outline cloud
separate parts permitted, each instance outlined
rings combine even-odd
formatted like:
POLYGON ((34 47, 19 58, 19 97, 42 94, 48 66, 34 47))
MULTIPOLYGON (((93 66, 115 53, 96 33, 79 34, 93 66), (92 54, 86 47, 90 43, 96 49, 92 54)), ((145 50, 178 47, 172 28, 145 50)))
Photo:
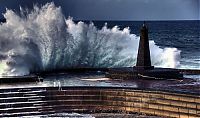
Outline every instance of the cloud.
MULTIPOLYGON (((165 20, 172 19, 170 20, 179 19, 198 19, 200 16, 198 15, 199 13, 199 7, 200 5, 199 0, 31 0, 31 2, 28 0, 0 0, 0 6, 4 8, 5 6, 10 8, 13 9, 19 9, 19 3, 22 7, 25 6, 31 8, 32 4, 34 3, 43 4, 47 2, 54 1, 57 6, 61 6, 65 15, 68 16, 69 14, 75 18, 73 19, 94 20, 148 20, 146 19, 153 20, 165 20)), ((1 12, 3 11, 0 7, 1 12)))

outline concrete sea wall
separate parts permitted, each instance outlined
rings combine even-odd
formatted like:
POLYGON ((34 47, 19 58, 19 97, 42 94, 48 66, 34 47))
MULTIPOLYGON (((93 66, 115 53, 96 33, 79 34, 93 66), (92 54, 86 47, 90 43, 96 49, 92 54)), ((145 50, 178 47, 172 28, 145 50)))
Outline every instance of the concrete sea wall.
MULTIPOLYGON (((107 72, 113 69, 117 70, 120 69, 124 70, 124 68, 69 68, 67 69, 51 70, 47 71, 37 72, 31 72, 34 74, 41 75, 39 76, 43 75, 47 75, 61 73, 69 72, 72 73, 76 73, 92 71, 96 72, 97 71, 107 72)), ((200 74, 200 70, 190 69, 173 69, 176 70, 184 74, 200 74)), ((125 67, 128 68, 133 68, 131 67, 125 67)), ((120 74, 120 71, 116 71, 119 72, 120 74)))
POLYGON ((61 112, 68 112, 91 113, 98 112, 107 113, 111 112, 126 113, 139 113, 170 117, 185 118, 196 118, 200 117, 200 95, 196 95, 184 93, 177 93, 158 91, 152 91, 127 88, 114 87, 64 87, 60 88, 54 87, 42 87, 38 88, 24 88, 4 89, 0 89, 0 117, 13 116, 17 116, 38 115, 54 113, 61 112))

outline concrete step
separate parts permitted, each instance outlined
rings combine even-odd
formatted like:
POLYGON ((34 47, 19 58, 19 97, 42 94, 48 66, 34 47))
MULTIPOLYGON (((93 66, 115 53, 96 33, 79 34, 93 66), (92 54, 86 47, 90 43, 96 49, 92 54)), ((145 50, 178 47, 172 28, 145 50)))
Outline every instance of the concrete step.
POLYGON ((0 98, 0 105, 1 103, 5 103, 18 102, 26 102, 33 101, 42 100, 42 98, 46 97, 44 96, 30 96, 26 97, 12 97, 4 98, 0 98))
POLYGON ((84 111, 91 112, 95 111, 96 112, 102 111, 103 112, 111 112, 115 111, 120 112, 137 112, 150 114, 157 115, 162 115, 171 117, 172 116, 178 117, 183 116, 200 117, 200 105, 199 96, 182 95, 178 94, 163 93, 159 93, 140 91, 121 90, 117 89, 105 90, 100 91, 99 89, 82 89, 84 90, 78 88, 74 89, 63 88, 63 90, 59 91, 58 88, 45 88, 38 89, 40 88, 15 89, 10 90, 4 90, 0 89, 0 117, 9 116, 30 116, 30 114, 37 115, 43 115, 46 113, 56 113, 61 111, 66 112, 72 112, 76 111, 79 112, 84 111))
POLYGON ((45 91, 29 91, 25 92, 12 92, 4 93, 0 93, 0 100, 1 98, 12 97, 16 97, 27 96, 40 95, 45 95, 45 91))
POLYGON ((0 114, 0 117, 14 117, 27 116, 31 116, 29 117, 37 116, 35 117, 39 116, 37 117, 43 116, 47 114, 53 114, 57 112, 53 111, 50 111, 50 110, 47 112, 43 112, 35 111, 29 112, 25 112, 11 113, 4 113, 0 114))

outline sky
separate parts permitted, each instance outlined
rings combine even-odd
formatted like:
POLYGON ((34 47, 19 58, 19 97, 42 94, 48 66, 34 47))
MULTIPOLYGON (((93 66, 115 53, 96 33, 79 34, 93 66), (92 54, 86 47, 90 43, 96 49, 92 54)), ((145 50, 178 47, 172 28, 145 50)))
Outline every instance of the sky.
POLYGON ((19 6, 25 7, 31 9, 34 3, 35 4, 41 5, 48 2, 52 2, 53 1, 56 5, 57 6, 61 6, 64 14, 67 18, 70 15, 75 20, 126 20, 130 21, 141 20, 199 20, 200 18, 200 0, 0 0, 0 18, 4 18, 3 17, 2 13, 4 13, 6 8, 13 9, 16 11, 19 11, 19 6))

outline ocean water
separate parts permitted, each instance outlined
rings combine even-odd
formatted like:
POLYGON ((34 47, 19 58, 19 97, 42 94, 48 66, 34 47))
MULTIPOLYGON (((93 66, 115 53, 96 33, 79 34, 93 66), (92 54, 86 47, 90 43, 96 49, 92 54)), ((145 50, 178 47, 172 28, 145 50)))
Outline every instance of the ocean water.
MULTIPOLYGON (((54 3, 48 3, 45 5, 40 7, 36 6, 30 11, 24 10, 20 7, 20 13, 17 13, 13 10, 6 10, 4 15, 6 22, 0 24, 0 75, 26 75, 32 72, 44 71, 48 70, 78 67, 127 67, 134 66, 136 62, 137 52, 139 41, 139 31, 143 22, 137 21, 74 21, 73 18, 62 15, 62 8, 54 5, 54 3)), ((157 67, 178 68, 200 69, 200 42, 199 33, 200 29, 199 25, 199 21, 147 21, 147 23, 149 30, 151 57, 152 64, 157 67)))

